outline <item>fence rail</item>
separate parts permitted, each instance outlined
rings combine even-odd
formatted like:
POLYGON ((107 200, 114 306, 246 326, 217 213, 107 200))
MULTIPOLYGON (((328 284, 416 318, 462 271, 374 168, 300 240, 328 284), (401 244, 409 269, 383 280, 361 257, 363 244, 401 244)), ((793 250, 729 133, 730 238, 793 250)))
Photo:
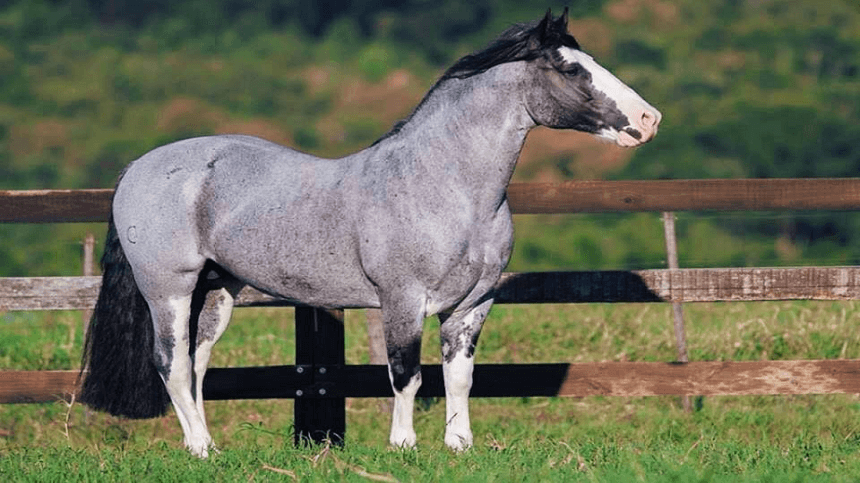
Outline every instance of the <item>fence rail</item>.
MULTIPOLYGON (((617 395, 636 396, 669 394, 686 395, 860 393, 860 360, 830 360, 826 361, 776 361, 667 363, 619 362, 476 365, 472 397, 617 395)), ((795 267, 517 273, 505 273, 497 286, 497 303, 662 302, 743 301, 803 299, 824 300, 860 300, 860 267, 795 267)), ((707 211, 860 210, 860 179, 772 179, 766 180, 581 181, 552 184, 546 183, 511 184, 508 194, 513 213, 524 214, 588 212, 677 211, 707 211)), ((296 434, 344 433, 344 397, 385 397, 391 394, 385 365, 344 365, 342 312, 296 307, 296 365, 252 368, 212 368, 207 375, 203 393, 207 399, 296 398, 296 434)), ((0 223, 104 222, 108 215, 112 190, 55 190, 51 191, 0 191, 0 223)), ((83 310, 93 308, 101 278, 87 277, 0 278, 0 310, 83 310)), ((0 403, 49 401, 70 396, 76 389, 78 371, 0 371, 0 403)), ((424 380, 419 396, 444 396, 440 365, 423 366, 424 380)), ((283 301, 247 288, 237 298, 237 306, 288 305, 283 301)))
MULTIPOLYGON (((684 363, 670 362, 619 362, 516 364, 476 364, 474 371, 474 383, 470 396, 475 397, 581 397, 598 395, 631 397, 666 395, 747 395, 860 393, 860 360, 798 360, 794 361, 701 361, 684 363)), ((204 383, 204 399, 209 400, 292 398, 316 404, 323 400, 334 398, 386 397, 392 395, 386 365, 286 365, 266 367, 213 368, 208 371, 204 383), (319 368, 326 368, 325 375, 319 374, 319 368)), ((70 400, 77 387, 79 371, 0 371, 0 403, 28 403, 70 400)), ((423 382, 418 397, 445 397, 441 364, 422 365, 423 382)))
MULTIPOLYGON (((708 211, 851 210, 860 210, 860 181, 856 178, 812 178, 808 179, 738 179, 637 181, 571 181, 559 183, 512 183, 507 191, 512 212, 520 214, 541 214, 662 211, 708 211)), ((85 190, 56 190, 0 191, 0 223, 37 223, 102 222, 106 221, 113 189, 89 189, 85 190)))
MULTIPOLYGON (((789 268, 748 268, 606 271, 504 273, 496 286, 496 304, 655 302, 682 302, 809 300, 860 300, 860 267, 793 267, 789 268)), ((100 276, 83 277, 54 277, 0 278, 0 311, 57 310, 87 310, 94 306, 101 283, 100 276)), ((236 297, 236 306, 293 306, 288 302, 246 286, 236 297)))

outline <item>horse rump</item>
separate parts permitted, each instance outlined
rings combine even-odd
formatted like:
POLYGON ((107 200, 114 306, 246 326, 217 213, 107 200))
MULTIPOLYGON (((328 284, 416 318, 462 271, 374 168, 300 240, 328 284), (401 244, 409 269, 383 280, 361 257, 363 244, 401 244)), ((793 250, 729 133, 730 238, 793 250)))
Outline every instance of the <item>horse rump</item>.
POLYGON ((82 384, 79 400, 94 409, 105 411, 113 415, 137 419, 158 417, 166 413, 170 400, 163 382, 156 369, 153 359, 154 330, 148 304, 139 290, 119 240, 113 218, 111 214, 104 254, 101 261, 103 277, 99 294, 86 336, 82 360, 82 384))

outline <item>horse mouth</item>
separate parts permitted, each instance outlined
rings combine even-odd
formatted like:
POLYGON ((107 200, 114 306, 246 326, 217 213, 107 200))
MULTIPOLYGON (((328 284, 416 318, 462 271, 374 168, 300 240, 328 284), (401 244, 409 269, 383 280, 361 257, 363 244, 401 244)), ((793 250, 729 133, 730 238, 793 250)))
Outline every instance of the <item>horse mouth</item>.
POLYGON ((647 141, 643 141, 641 133, 632 128, 628 128, 624 130, 616 133, 615 140, 616 144, 621 147, 632 148, 640 145, 647 141))
POLYGON ((636 147, 651 141, 656 136, 656 128, 648 130, 644 132, 640 130, 629 126, 619 131, 612 130, 611 133, 610 138, 614 143, 620 147, 629 148, 636 147))

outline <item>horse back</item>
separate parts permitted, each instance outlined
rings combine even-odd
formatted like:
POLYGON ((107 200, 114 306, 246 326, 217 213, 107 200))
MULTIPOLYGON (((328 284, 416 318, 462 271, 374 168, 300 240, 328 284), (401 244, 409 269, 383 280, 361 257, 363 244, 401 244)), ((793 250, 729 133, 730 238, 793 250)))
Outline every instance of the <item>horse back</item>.
MULTIPOLYGON (((321 305, 377 305, 375 290, 361 271, 350 214, 351 206, 344 200, 349 178, 344 162, 314 157, 261 139, 245 136, 215 136, 181 141, 154 150, 132 163, 118 185, 113 211, 125 226, 134 226, 138 239, 146 237, 161 255, 146 258, 164 266, 190 265, 184 259, 199 256, 217 263, 237 277, 258 288, 300 302, 321 305)), ((133 250, 147 250, 137 245, 133 250)))

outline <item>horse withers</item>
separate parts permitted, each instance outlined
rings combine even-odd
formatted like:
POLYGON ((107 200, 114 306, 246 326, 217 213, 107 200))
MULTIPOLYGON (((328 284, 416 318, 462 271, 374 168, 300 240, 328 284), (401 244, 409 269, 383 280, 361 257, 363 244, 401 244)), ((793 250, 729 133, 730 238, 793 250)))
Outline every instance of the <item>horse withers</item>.
POLYGON ((120 176, 114 196, 104 257, 102 286, 87 337, 83 366, 88 368, 80 399, 92 407, 136 419, 162 415, 171 401, 183 429, 185 444, 195 456, 206 457, 213 444, 205 422, 202 387, 211 349, 228 325, 235 296, 246 285, 296 303, 327 308, 382 308, 390 379, 394 394, 390 443, 395 446, 414 447, 413 403, 421 381, 419 353, 424 318, 436 314, 440 321, 446 404, 445 444, 457 451, 472 445, 468 406, 476 341, 494 298, 492 290, 511 254, 513 228, 505 192, 528 131, 538 125, 588 132, 625 147, 639 146, 655 137, 662 114, 592 59, 567 31, 567 10, 563 15, 509 28, 485 49, 462 58, 447 70, 409 117, 368 148, 340 159, 323 159, 253 137, 232 135, 194 138, 159 147, 131 163, 120 176))

